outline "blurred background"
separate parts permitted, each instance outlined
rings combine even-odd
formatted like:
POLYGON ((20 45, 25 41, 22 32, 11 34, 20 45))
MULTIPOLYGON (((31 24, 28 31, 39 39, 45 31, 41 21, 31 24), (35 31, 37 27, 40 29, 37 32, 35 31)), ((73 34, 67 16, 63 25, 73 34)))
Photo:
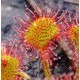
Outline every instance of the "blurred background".
MULTIPOLYGON (((25 10, 25 5, 28 5, 29 9, 31 9, 33 12, 35 10, 34 6, 31 6, 30 3, 34 3, 35 1, 35 5, 38 5, 40 3, 42 8, 44 8, 45 7, 44 2, 45 0, 5 0, 1 0, 1 40, 2 42, 7 39, 8 39, 12 38, 9 36, 10 33, 13 34, 16 32, 10 27, 13 26, 14 24, 17 25, 17 24, 13 17, 18 15, 18 14, 23 18, 25 19, 24 13, 26 12, 27 14, 26 8, 25 10)), ((74 14, 77 6, 78 8, 79 6, 79 1, 77 0, 46 0, 47 1, 52 3, 55 8, 57 4, 60 4, 62 7, 61 11, 66 9, 72 11, 74 14)), ((38 60, 34 61, 36 62, 30 62, 30 65, 28 71, 27 69, 27 73, 33 77, 37 77, 37 69, 38 65, 36 64, 38 64, 38 60)), ((66 61, 68 62, 69 59, 68 58, 66 55, 60 55, 64 58, 60 61, 62 62, 58 62, 61 64, 57 72, 57 70, 55 71, 54 69, 54 73, 62 71, 62 68, 64 73, 65 70, 63 68, 65 68, 66 64, 62 64, 67 62, 66 61), (62 66, 64 67, 61 67, 62 66)), ((43 75, 43 69, 41 72, 41 75, 43 75)), ((37 80, 39 79, 35 79, 33 80, 37 80)), ((61 52, 64 53, 64 52, 65 51, 61 52)))

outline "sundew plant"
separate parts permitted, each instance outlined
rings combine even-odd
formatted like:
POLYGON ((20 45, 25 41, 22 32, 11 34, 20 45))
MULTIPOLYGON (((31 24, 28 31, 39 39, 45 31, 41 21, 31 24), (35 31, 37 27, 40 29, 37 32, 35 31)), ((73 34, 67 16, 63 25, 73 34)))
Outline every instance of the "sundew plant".
POLYGON ((16 41, 14 41, 15 44, 12 43, 12 40, 8 40, 10 41, 6 41, 2 43, 1 56, 1 80, 23 80, 24 77, 26 77, 26 79, 30 79, 30 76, 25 73, 25 72, 20 69, 23 69, 24 67, 23 65, 24 61, 22 56, 21 58, 22 53, 21 49, 20 51, 17 44, 16 45, 16 41))
MULTIPOLYGON (((19 55, 23 54, 23 53, 22 51, 24 47, 29 48, 30 48, 33 52, 35 48, 37 51, 36 53, 40 55, 40 60, 42 64, 43 69, 45 78, 45 80, 77 80, 79 79, 78 72, 79 74, 78 68, 79 70, 79 62, 78 64, 79 56, 79 30, 78 13, 78 9, 76 10, 76 14, 73 15, 70 11, 66 10, 63 10, 61 15, 61 7, 58 3, 58 5, 56 5, 56 10, 54 6, 54 5, 45 1, 45 4, 49 6, 50 6, 50 11, 46 5, 46 8, 41 8, 41 6, 39 3, 38 6, 35 5, 35 11, 30 10, 26 4, 26 13, 24 13, 25 17, 25 19, 22 19, 19 15, 18 17, 14 17, 18 24, 18 26, 12 26, 12 27, 16 32, 16 34, 14 35, 10 35, 13 36, 17 41, 16 45, 17 44, 22 43, 21 46, 22 47, 18 46, 21 50, 18 54, 19 56, 19 57, 15 55, 17 55, 15 48, 13 52, 14 58, 11 53, 12 52, 6 52, 6 56, 2 51, 2 66, 1 64, 2 70, 2 80, 9 80, 9 79, 16 80, 15 77, 15 73, 21 77, 25 77, 29 79, 32 79, 26 73, 22 72, 14 72, 11 70, 17 71, 15 70, 22 69, 18 67, 20 62, 20 58, 22 58, 23 57, 19 55), (54 66, 56 67, 58 66, 57 63, 53 63, 54 60, 58 60, 60 58, 55 51, 53 51, 51 47, 53 46, 54 49, 58 49, 58 44, 60 45, 60 46, 65 52, 65 53, 71 61, 71 65, 68 69, 74 72, 70 72, 67 74, 64 72, 63 74, 55 75, 57 74, 52 74, 52 69, 50 68, 54 66), (9 70, 5 68, 5 74, 3 68, 4 67, 6 66, 11 68, 9 70), (4 75, 8 74, 9 78, 7 79, 7 78, 5 79, 6 76, 4 75), (69 51, 71 50, 71 53, 66 51, 68 50, 66 49, 71 49, 69 51), (10 64, 8 65, 7 66, 8 62, 9 58, 10 60, 10 64), (55 42, 59 43, 57 44, 55 42), (24 75, 25 73, 26 75, 26 76, 24 75), (8 73, 6 72, 9 71, 8 73)), ((33 5, 36 3, 31 3, 31 5, 33 5)), ((25 54, 28 52, 26 51, 24 54, 25 54)), ((36 54, 35 58, 37 56, 36 54)), ((19 52, 18 48, 17 49, 19 52)), ((26 60, 25 62, 27 62, 26 60)), ((22 63, 21 65, 23 65, 22 63)))

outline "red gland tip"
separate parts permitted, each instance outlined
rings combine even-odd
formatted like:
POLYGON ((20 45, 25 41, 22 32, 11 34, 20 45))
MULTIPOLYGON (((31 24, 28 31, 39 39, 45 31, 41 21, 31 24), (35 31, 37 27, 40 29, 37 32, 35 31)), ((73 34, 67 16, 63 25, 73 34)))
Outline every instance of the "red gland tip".
POLYGON ((8 61, 6 59, 2 59, 1 61, 3 66, 6 66, 8 61))

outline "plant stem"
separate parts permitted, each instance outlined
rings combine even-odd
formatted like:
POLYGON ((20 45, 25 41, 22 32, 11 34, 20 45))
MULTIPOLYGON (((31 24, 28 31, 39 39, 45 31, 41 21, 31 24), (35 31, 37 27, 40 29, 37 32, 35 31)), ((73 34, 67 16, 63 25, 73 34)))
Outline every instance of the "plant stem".
POLYGON ((26 73, 21 70, 18 70, 20 71, 16 73, 23 78, 26 78, 26 80, 31 80, 31 77, 26 73))
POLYGON ((41 51, 41 56, 40 54, 42 63, 43 66, 44 72, 45 77, 49 78, 47 79, 50 80, 51 74, 49 62, 47 61, 47 57, 45 52, 41 51))

